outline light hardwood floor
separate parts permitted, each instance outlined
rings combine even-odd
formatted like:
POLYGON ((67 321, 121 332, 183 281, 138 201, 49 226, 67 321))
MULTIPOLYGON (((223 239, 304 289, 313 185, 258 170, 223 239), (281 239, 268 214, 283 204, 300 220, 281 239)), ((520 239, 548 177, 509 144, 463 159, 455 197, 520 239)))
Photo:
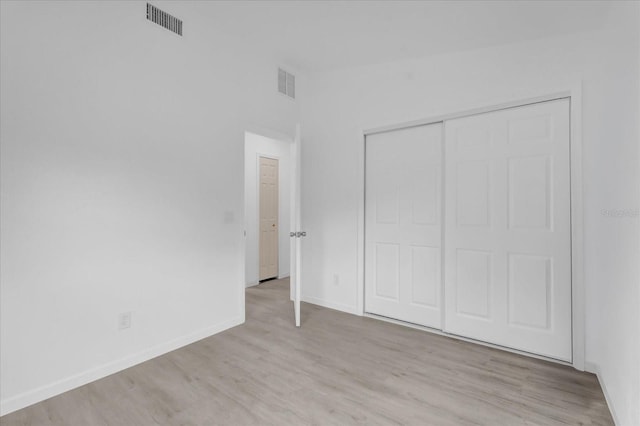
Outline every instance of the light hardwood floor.
POLYGON ((266 282, 247 290, 247 320, 245 324, 64 394, 0 418, 1 425, 253 425, 347 425, 351 424, 476 425, 613 425, 612 420, 596 377, 567 367, 367 318, 359 317, 308 304, 303 304, 302 329, 293 327, 293 310, 288 298, 288 280, 266 282))

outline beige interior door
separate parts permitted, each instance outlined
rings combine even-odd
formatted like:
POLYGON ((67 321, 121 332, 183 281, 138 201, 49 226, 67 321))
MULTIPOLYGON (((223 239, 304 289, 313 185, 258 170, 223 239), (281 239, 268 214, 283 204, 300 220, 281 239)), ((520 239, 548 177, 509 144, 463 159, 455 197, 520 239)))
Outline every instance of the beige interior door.
POLYGON ((259 280, 264 280, 277 277, 278 273, 278 165, 278 160, 264 157, 260 157, 259 166, 260 177, 259 194, 259 210, 260 224, 259 255, 260 263, 259 280))

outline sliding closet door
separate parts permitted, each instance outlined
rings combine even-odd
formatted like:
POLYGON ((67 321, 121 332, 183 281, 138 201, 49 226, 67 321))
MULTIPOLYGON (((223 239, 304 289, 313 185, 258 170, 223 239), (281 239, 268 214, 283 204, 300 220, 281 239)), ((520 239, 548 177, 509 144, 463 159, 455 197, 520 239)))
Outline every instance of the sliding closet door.
POLYGON ((426 326, 441 328, 441 190, 442 124, 433 124, 366 136, 365 246, 365 308, 367 312, 426 326))
POLYGON ((567 361, 572 360, 571 317, 570 197, 570 142, 569 99, 561 99, 447 121, 445 125, 446 191, 445 200, 445 330, 450 333, 567 361))

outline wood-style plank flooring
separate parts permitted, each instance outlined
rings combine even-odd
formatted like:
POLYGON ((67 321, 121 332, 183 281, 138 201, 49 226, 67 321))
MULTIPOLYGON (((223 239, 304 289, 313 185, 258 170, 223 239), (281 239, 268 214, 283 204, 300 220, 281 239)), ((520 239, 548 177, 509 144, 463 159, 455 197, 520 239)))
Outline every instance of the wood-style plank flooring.
POLYGON ((359 317, 303 303, 302 329, 294 328, 292 303, 288 300, 288 280, 266 282, 247 290, 247 320, 245 324, 1 418, 1 426, 26 425, 305 425, 395 424, 420 425, 613 425, 612 420, 596 377, 567 367, 367 318, 359 317))

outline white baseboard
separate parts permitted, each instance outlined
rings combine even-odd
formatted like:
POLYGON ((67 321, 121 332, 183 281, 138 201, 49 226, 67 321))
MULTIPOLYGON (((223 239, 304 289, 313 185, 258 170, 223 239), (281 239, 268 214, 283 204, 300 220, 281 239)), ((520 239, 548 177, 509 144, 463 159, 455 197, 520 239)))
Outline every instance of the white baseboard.
POLYGON ((355 315, 362 316, 357 310, 355 306, 346 305, 339 303, 329 301, 312 297, 306 296, 303 295, 301 299, 302 301, 320 306, 327 308, 336 310, 344 312, 355 315))
POLYGON ((0 416, 10 413, 55 396, 118 372, 208 337, 243 323, 242 317, 235 317, 204 329, 155 346, 145 350, 60 380, 26 392, 4 400, 0 401, 0 416))
POLYGON ((613 406, 607 389, 606 382, 602 378, 599 366, 595 363, 585 362, 585 371, 595 374, 601 387, 608 407, 614 421, 614 425, 620 426, 621 424, 613 406))
POLYGON ((584 371, 597 375, 598 367, 595 363, 590 362, 586 361, 584 365, 584 371))

